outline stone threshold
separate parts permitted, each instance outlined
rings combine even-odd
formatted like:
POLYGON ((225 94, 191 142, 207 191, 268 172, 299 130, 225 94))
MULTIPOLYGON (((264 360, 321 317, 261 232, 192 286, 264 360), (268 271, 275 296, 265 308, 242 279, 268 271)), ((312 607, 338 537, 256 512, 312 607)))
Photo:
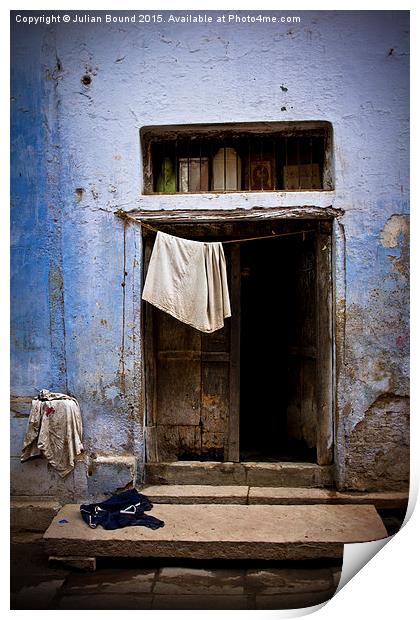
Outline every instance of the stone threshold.
POLYGON ((206 485, 227 486, 236 485, 281 487, 332 487, 334 483, 333 466, 322 466, 313 463, 283 462, 270 463, 266 462, 242 462, 238 463, 226 462, 177 461, 165 463, 145 463, 145 480, 148 485, 163 485, 167 484, 186 485, 206 485))
POLYGON ((385 491, 381 492, 341 492, 331 489, 292 487, 252 487, 244 485, 223 486, 201 485, 147 485, 140 490, 155 504, 196 504, 283 505, 343 504, 372 504, 378 509, 405 509, 408 501, 408 494, 404 492, 385 491))

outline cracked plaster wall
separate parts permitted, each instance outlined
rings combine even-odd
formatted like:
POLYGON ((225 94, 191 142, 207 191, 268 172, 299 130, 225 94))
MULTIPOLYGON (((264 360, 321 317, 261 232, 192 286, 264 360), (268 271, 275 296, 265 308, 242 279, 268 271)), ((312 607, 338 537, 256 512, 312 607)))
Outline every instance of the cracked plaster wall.
POLYGON ((36 480, 41 474, 42 488, 55 489, 55 473, 34 463, 20 464, 18 458, 31 396, 40 388, 69 391, 77 396, 83 410, 86 452, 90 455, 134 455, 143 462, 140 338, 141 239, 138 228, 115 217, 116 208, 242 208, 314 205, 344 210, 334 227, 334 270, 336 309, 336 460, 338 485, 351 488, 395 488, 406 483, 408 450, 406 430, 408 383, 408 318, 407 314, 408 222, 408 12, 330 12, 301 12, 302 24, 243 24, 239 25, 131 24, 66 24, 13 27, 12 115, 13 139, 12 194, 12 393, 16 396, 12 410, 12 475, 14 494, 37 494, 36 480), (320 194, 316 192, 153 197, 141 195, 140 127, 149 124, 260 121, 267 120, 329 120, 333 126, 335 191, 320 194), (398 462, 379 458, 380 452, 398 455, 398 462))

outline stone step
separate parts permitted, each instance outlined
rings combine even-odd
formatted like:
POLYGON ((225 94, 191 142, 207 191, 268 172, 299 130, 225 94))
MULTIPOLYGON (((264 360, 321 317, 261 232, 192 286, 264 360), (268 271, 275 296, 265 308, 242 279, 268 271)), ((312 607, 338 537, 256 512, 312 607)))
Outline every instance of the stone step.
POLYGON ((148 485, 140 490, 155 504, 251 504, 292 505, 329 504, 372 504, 378 509, 405 509, 408 501, 408 494, 404 492, 340 492, 330 489, 294 487, 252 487, 240 485, 236 486, 187 485, 148 485))
POLYGON ((201 485, 150 485, 142 488, 140 492, 144 494, 150 499, 153 504, 240 504, 244 505, 248 503, 249 486, 223 486, 201 485))
POLYGON ((249 489, 248 500, 248 504, 294 505, 303 504, 307 505, 314 504, 356 504, 361 505, 368 504, 373 505, 378 509, 406 509, 408 502, 408 493, 403 491, 363 492, 344 491, 340 492, 333 489, 307 488, 267 487, 252 487, 249 489))
POLYGON ((333 466, 322 466, 311 463, 302 463, 280 462, 276 463, 258 462, 244 462, 240 463, 224 462, 177 461, 169 463, 145 463, 145 481, 147 485, 165 485, 169 484, 182 485, 206 485, 229 486, 236 485, 282 487, 330 487, 334 485, 333 466))
POLYGON ((12 531, 33 531, 44 532, 50 524, 53 517, 57 514, 61 507, 59 502, 52 500, 28 499, 20 499, 12 498, 10 504, 10 523, 12 531))
POLYGON ((165 521, 165 526, 157 530, 137 526, 108 531, 99 527, 92 529, 83 521, 77 504, 68 504, 60 510, 44 535, 45 550, 49 555, 59 559, 84 557, 92 559, 101 556, 168 558, 219 559, 305 560, 317 558, 342 558, 344 543, 372 541, 386 537, 387 533, 374 505, 327 505, 295 506, 198 504, 194 505, 170 504, 155 504, 151 514, 165 521))

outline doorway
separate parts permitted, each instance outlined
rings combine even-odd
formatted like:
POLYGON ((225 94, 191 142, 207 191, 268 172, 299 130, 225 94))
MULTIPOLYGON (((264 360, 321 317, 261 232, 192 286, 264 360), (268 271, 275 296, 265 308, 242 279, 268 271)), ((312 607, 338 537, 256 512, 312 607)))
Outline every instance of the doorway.
MULTIPOLYGON (((229 275, 232 317, 226 320, 224 328, 212 334, 201 333, 146 303, 144 320, 146 411, 146 458, 150 462, 197 461, 269 462, 306 462, 324 465, 332 463, 332 349, 331 222, 310 220, 276 221, 159 225, 160 230, 190 239, 231 241, 259 237, 263 239, 224 244, 229 275)), ((145 238, 145 268, 153 246, 154 234, 147 231, 145 238)))
POLYGON ((316 347, 316 310, 315 237, 314 232, 298 234, 242 244, 241 251, 241 348, 240 367, 241 381, 240 434, 240 461, 285 461, 316 462, 316 357, 314 352, 316 347))

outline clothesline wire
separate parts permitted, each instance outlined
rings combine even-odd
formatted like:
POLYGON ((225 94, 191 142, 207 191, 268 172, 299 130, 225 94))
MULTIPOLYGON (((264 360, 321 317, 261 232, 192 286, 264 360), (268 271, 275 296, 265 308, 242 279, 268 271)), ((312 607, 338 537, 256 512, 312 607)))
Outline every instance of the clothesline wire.
MULTIPOLYGON (((222 240, 221 243, 225 244, 234 243, 238 243, 252 241, 256 240, 269 239, 286 236, 297 235, 303 234, 311 232, 316 232, 316 229, 309 229, 303 230, 290 232, 286 233, 274 233, 270 235, 266 235, 254 237, 229 240, 222 240)), ((137 219, 127 214, 124 214, 124 217, 133 221, 145 228, 154 232, 162 232, 156 228, 147 223, 137 219)))
POLYGON ((315 229, 307 229, 309 230, 304 230, 291 232, 287 233, 274 233, 270 235, 266 235, 255 237, 240 239, 222 241, 223 244, 232 243, 237 243, 257 240, 268 239, 279 237, 304 234, 311 232, 316 232, 315 229))

